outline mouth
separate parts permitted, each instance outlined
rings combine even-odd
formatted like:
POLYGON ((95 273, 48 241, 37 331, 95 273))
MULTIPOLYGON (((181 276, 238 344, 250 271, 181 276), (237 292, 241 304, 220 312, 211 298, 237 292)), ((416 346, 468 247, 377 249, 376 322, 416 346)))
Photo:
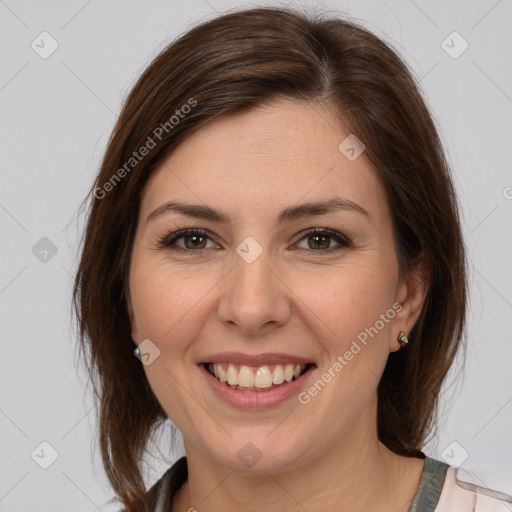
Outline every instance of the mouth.
POLYGON ((281 387, 300 378, 312 369, 316 367, 315 363, 299 364, 290 363, 280 364, 272 364, 256 366, 243 365, 224 362, 206 362, 202 364, 209 374, 229 388, 239 391, 254 392, 267 392, 281 387))

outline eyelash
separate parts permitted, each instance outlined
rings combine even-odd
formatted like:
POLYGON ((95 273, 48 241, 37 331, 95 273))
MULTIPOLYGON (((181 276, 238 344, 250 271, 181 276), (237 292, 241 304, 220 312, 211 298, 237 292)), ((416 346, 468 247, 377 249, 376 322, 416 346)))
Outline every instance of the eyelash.
MULTIPOLYGON (((214 241, 206 230, 191 228, 187 228, 164 236, 158 240, 159 247, 168 249, 174 251, 179 251, 189 253, 199 252, 206 249, 190 249, 171 245, 184 236, 194 235, 204 237, 214 241)), ((336 249, 331 248, 322 250, 304 249, 298 249, 310 252, 326 253, 331 252, 340 248, 347 248, 352 246, 351 242, 349 239, 337 232, 326 228, 313 228, 302 233, 302 235, 298 242, 302 241, 302 240, 314 235, 327 236, 339 243, 340 247, 336 249)))

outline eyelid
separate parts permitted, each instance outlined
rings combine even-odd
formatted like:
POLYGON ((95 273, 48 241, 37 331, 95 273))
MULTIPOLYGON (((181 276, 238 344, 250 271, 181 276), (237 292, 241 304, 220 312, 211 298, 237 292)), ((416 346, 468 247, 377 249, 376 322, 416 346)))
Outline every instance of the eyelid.
POLYGON ((339 247, 335 247, 323 250, 299 249, 300 250, 304 250, 310 253, 317 253, 324 254, 335 250, 341 248, 347 248, 352 246, 352 243, 350 239, 341 233, 335 230, 328 228, 309 228, 302 231, 297 235, 295 244, 310 236, 317 234, 319 235, 328 236, 336 241, 339 245, 339 247))
MULTIPOLYGON (((196 235, 204 237, 219 245, 215 240, 215 238, 208 230, 200 228, 184 228, 162 237, 158 239, 158 245, 163 248, 190 253, 203 251, 205 249, 189 249, 177 246, 171 246, 175 241, 188 235, 196 235)), ((351 247, 352 243, 350 239, 338 231, 328 228, 320 228, 316 227, 305 229, 296 235, 294 245, 300 242, 309 236, 318 235, 328 236, 337 242, 341 248, 351 247)), ((336 247, 323 250, 303 249, 301 248, 293 250, 303 250, 310 253, 318 253, 322 254, 334 251, 336 247)))
MULTIPOLYGON (((170 234, 167 234, 160 238, 159 238, 157 242, 159 246, 167 249, 171 248, 171 243, 172 243, 181 238, 188 235, 195 235, 207 237, 207 238, 215 243, 215 238, 208 230, 200 228, 185 228, 176 231, 170 234)), ((194 249, 188 249, 175 246, 172 250, 180 250, 188 252, 194 252, 194 249)), ((196 251, 199 252, 200 250, 196 251)))

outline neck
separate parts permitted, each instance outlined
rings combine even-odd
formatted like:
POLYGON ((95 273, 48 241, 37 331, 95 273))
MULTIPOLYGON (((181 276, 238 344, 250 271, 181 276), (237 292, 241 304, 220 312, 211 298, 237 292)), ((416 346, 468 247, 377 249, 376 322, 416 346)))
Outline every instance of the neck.
POLYGON ((301 462, 290 464, 285 471, 274 472, 264 471, 252 475, 242 474, 225 467, 196 448, 185 443, 189 473, 189 478, 173 500, 173 510, 208 510, 212 512, 228 510, 243 510, 247 512, 255 512, 268 509, 289 512, 305 509, 309 512, 343 510, 355 512, 408 510, 418 487, 423 467, 423 460, 402 457, 393 453, 377 440, 376 431, 373 435, 369 432, 347 442, 342 442, 315 456, 301 454, 301 462))

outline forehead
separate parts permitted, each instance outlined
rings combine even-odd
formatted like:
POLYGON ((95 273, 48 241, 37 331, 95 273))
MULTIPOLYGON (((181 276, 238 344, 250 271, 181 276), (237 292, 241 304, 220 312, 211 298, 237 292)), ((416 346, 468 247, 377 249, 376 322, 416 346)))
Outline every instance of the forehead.
POLYGON ((164 162, 152 173, 144 192, 141 210, 143 214, 171 199, 207 203, 237 214, 253 214, 258 207, 273 211, 297 202, 324 200, 335 195, 344 197, 378 214, 378 210, 386 207, 380 184, 364 153, 354 160, 349 159, 338 147, 352 134, 332 113, 326 105, 285 99, 277 101, 246 111, 214 119, 184 140, 164 162))

